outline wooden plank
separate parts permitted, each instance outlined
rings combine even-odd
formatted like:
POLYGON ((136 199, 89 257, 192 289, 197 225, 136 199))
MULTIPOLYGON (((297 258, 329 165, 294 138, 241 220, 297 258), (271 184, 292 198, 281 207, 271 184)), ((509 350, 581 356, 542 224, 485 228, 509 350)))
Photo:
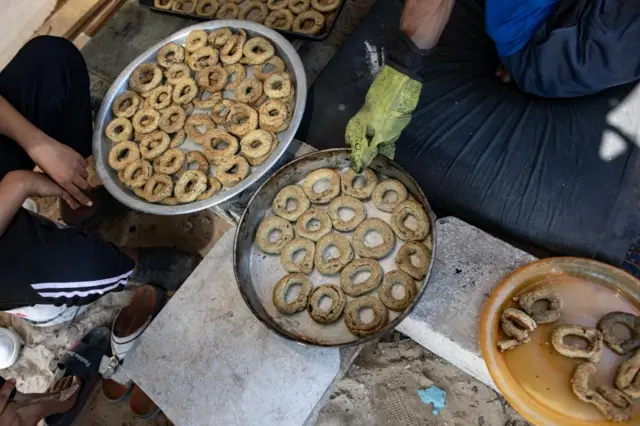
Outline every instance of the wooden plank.
POLYGON ((107 0, 100 9, 87 19, 80 31, 91 37, 94 36, 97 32, 112 15, 124 4, 126 0, 107 0))
POLYGON ((88 17, 98 10, 108 0, 67 0, 45 23, 38 31, 36 35, 52 35, 64 37, 71 37, 81 27, 88 17))

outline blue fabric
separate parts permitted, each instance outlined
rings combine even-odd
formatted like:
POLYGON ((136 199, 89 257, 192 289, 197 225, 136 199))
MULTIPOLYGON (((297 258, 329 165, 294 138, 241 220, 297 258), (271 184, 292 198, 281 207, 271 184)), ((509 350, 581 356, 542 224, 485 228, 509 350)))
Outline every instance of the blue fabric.
POLYGON ((554 11, 554 7, 560 0, 486 0, 485 14, 486 28, 487 32, 496 44, 498 53, 501 58, 511 55, 522 49, 533 36, 539 27, 554 11))

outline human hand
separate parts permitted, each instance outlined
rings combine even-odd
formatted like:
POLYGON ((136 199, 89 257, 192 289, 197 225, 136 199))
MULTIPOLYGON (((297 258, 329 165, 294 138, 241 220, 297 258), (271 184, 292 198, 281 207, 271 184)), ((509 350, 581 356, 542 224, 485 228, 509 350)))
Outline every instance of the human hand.
POLYGON ((31 145, 28 150, 28 154, 32 159, 48 176, 64 190, 66 195, 70 195, 77 201, 72 204, 67 198, 63 197, 72 207, 80 203, 89 206, 93 203, 82 191, 90 188, 87 182, 88 174, 86 170, 87 163, 83 157, 71 148, 58 142, 44 134, 43 139, 31 145))
POLYGON ((8 379, 0 388, 0 426, 23 426, 23 422, 18 413, 18 408, 21 408, 15 403, 10 401, 10 397, 15 388, 15 379, 8 379))
POLYGON ((45 197, 59 197, 65 200, 69 206, 73 209, 80 207, 79 202, 66 191, 47 176, 42 173, 24 170, 16 170, 9 173, 6 178, 14 180, 16 185, 22 185, 26 197, 32 196, 45 197))
POLYGON ((395 151, 394 144, 410 121, 412 112, 416 108, 422 85, 418 82, 391 67, 385 65, 376 78, 368 91, 365 102, 362 108, 349 122, 346 129, 345 138, 347 145, 351 147, 351 167, 359 173, 368 166, 379 153, 393 159, 395 151))

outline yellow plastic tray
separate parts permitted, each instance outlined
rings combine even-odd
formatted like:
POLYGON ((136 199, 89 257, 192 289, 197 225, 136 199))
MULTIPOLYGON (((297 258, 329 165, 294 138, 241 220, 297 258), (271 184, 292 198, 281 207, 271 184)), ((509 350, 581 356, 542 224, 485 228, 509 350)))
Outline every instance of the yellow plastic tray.
MULTIPOLYGON (((570 386, 570 379, 576 366, 582 361, 564 357, 556 352, 550 342, 550 335, 554 328, 563 324, 576 324, 594 328, 602 316, 613 311, 622 311, 640 315, 640 281, 623 271, 603 263, 579 258, 564 257, 541 260, 521 267, 503 280, 494 290, 484 305, 480 325, 480 342, 483 356, 491 376, 503 395, 520 414, 535 425, 561 425, 580 426, 603 425, 640 425, 640 402, 636 402, 632 419, 625 423, 612 423, 607 421, 595 407, 579 400, 573 393, 570 386), (528 292, 542 285, 554 287, 564 302, 563 316, 556 323, 540 325, 531 335, 532 341, 509 352, 500 353, 497 348, 498 340, 505 337, 500 327, 500 315, 507 307, 517 307, 514 297, 528 292)), ((622 357, 605 346, 604 353, 591 382, 613 387, 613 379, 619 364, 630 356, 622 357)))

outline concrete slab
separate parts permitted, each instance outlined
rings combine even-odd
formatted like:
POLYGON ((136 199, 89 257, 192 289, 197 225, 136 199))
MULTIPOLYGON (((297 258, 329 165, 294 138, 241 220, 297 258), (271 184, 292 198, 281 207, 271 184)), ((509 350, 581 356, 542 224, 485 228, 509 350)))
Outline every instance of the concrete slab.
POLYGON ((232 264, 233 230, 225 234, 143 334, 139 344, 124 362, 124 370, 159 406, 174 423, 181 425, 221 424, 233 426, 266 425, 299 426, 305 421, 331 384, 342 372, 340 350, 305 347, 282 339, 262 325, 247 308, 236 286, 232 264))
POLYGON ((430 351, 450 362, 457 367, 497 390, 489 374, 481 355, 478 340, 478 330, 480 316, 484 302, 490 293, 500 280, 523 264, 535 261, 535 257, 508 244, 456 218, 446 217, 436 221, 437 243, 434 267, 426 290, 419 303, 411 314, 396 329, 405 334, 430 351))

